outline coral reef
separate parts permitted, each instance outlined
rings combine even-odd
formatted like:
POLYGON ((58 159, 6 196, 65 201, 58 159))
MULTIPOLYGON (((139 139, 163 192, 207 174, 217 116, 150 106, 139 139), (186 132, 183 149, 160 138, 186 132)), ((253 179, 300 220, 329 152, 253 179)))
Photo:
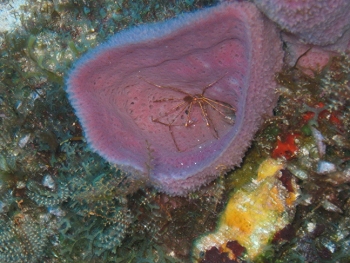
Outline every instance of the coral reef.
MULTIPOLYGON (((241 168, 234 171, 226 177, 226 189, 234 188, 235 193, 244 193, 248 191, 247 186, 254 176, 254 172, 258 169, 257 164, 266 158, 273 157, 285 163, 284 177, 281 181, 286 188, 290 188, 289 180, 294 177, 300 188, 300 195, 296 202, 295 216, 293 220, 281 230, 276 232, 263 247, 261 255, 254 258, 253 262, 331 262, 336 260, 340 262, 346 262, 350 260, 349 241, 349 227, 343 224, 349 219, 350 146, 349 142, 349 104, 350 100, 349 78, 350 60, 349 56, 344 54, 331 60, 330 64, 320 73, 312 77, 295 68, 289 69, 279 74, 278 79, 280 86, 279 91, 281 95, 274 117, 267 121, 257 137, 241 168)), ((245 262, 250 259, 246 249, 231 237, 227 238, 229 231, 225 231, 220 235, 220 225, 223 229, 226 222, 240 222, 235 209, 227 209, 236 202, 231 198, 222 214, 216 231, 200 236, 194 246, 194 256, 202 262, 220 263, 225 262, 245 262)), ((254 209, 249 209, 246 214, 253 213, 254 209)), ((242 237, 236 233, 238 239, 242 237)), ((255 191, 252 195, 259 193, 255 191)))
MULTIPOLYGON (((346 54, 333 58, 324 70, 316 72, 312 76, 303 74, 296 65, 278 75, 280 100, 272 118, 265 122, 240 168, 220 178, 185 197, 174 197, 158 193, 107 162, 89 148, 83 136, 82 129, 66 97, 62 82, 73 61, 83 53, 122 29, 145 22, 160 21, 184 12, 212 5, 211 1, 143 1, 139 0, 95 1, 29 1, 22 9, 26 16, 17 16, 23 24, 13 31, 0 34, 0 261, 5 263, 22 262, 119 262, 123 263, 152 262, 189 262, 192 242, 205 233, 213 232, 233 188, 237 191, 252 179, 252 175, 262 160, 269 158, 278 146, 275 157, 285 159, 286 168, 296 179, 301 191, 294 220, 274 237, 255 262, 349 262, 350 178, 350 147, 349 143, 350 115, 349 82, 350 60, 346 54)), ((225 254, 214 247, 208 255, 207 262, 227 262, 227 251, 235 252, 238 260, 245 261, 246 251, 235 242, 228 242, 225 254)))
POLYGON ((276 118, 271 121, 272 127, 264 130, 258 140, 259 144, 265 146, 263 151, 273 153, 279 148, 293 149, 293 155, 288 151, 280 151, 278 156, 288 160, 286 167, 297 178, 301 190, 301 194, 294 221, 286 231, 274 236, 273 245, 280 244, 280 248, 275 248, 265 252, 264 256, 260 259, 262 263, 268 258, 274 258, 274 262, 284 262, 294 260, 298 262, 331 262, 336 260, 340 262, 348 262, 350 253, 347 245, 349 241, 349 228, 343 225, 343 220, 348 220, 349 200, 350 194, 348 185, 349 181, 349 140, 349 119, 350 115, 349 106, 350 99, 349 78, 350 60, 349 56, 344 54, 343 56, 334 57, 322 72, 311 77, 294 68, 280 74, 278 78, 281 85, 280 91, 281 95, 279 104, 276 110, 276 118), (270 130, 278 140, 274 145, 268 142, 266 135, 270 130), (294 137, 294 142, 280 138, 294 137))

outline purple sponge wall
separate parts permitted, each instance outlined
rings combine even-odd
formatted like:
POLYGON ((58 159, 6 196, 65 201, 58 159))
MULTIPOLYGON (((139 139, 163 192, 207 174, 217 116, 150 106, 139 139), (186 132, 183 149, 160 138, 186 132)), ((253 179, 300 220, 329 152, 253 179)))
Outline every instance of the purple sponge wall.
POLYGON ((283 53, 277 30, 274 25, 263 16, 253 4, 245 2, 234 2, 184 15, 168 21, 134 28, 118 33, 107 42, 86 54, 76 63, 67 80, 67 91, 71 102, 82 124, 88 141, 92 148, 109 161, 124 169, 148 180, 157 188, 170 194, 181 195, 196 189, 212 180, 221 173, 239 164, 264 116, 270 114, 276 102, 274 74, 281 69, 283 53))

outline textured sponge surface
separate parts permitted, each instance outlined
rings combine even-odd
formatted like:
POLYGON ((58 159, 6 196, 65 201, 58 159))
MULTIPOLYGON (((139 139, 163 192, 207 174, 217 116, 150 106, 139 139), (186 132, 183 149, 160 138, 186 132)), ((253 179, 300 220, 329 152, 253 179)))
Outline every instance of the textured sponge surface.
POLYGON ((342 37, 345 32, 350 29, 350 0, 266 0, 253 0, 259 9, 265 13, 268 17, 280 25, 285 30, 295 34, 307 43, 324 46, 334 44, 338 39, 342 37))
POLYGON ((281 68, 282 58, 281 44, 276 29, 271 22, 267 21, 251 3, 227 3, 215 7, 182 16, 165 22, 141 26, 118 33, 107 42, 83 56, 75 65, 67 80, 67 91, 71 102, 82 124, 88 141, 92 147, 109 161, 148 177, 157 188, 172 194, 182 194, 196 189, 201 185, 210 181, 223 171, 231 168, 239 163, 253 136, 262 121, 262 116, 270 113, 276 101, 274 74, 281 68))

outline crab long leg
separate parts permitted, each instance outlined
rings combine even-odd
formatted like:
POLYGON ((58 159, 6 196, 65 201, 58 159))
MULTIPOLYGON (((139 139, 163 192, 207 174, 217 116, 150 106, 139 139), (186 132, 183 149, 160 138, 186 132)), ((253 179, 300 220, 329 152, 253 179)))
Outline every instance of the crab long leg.
POLYGON ((181 152, 181 150, 177 143, 174 135, 172 129, 173 126, 169 126, 169 131, 173 140, 174 143, 177 150, 177 151, 181 152))
POLYGON ((162 98, 164 99, 154 100, 151 102, 159 102, 174 101, 183 101, 183 99, 177 98, 162 98))
POLYGON ((188 95, 188 96, 192 96, 191 94, 182 90, 181 89, 169 86, 162 86, 151 82, 141 77, 138 77, 143 80, 149 84, 161 89, 170 89, 177 92, 188 95))
POLYGON ((201 95, 204 96, 204 94, 208 88, 212 87, 212 86, 218 82, 223 78, 224 78, 225 75, 226 77, 227 71, 224 75, 215 81, 211 83, 205 87, 204 87, 201 95))
POLYGON ((208 107, 214 111, 218 112, 220 119, 225 121, 229 124, 233 125, 235 120, 235 115, 236 109, 229 104, 222 101, 215 100, 204 96, 205 92, 226 76, 226 73, 215 81, 202 88, 202 92, 193 94, 186 92, 179 88, 168 86, 162 86, 151 82, 141 77, 145 82, 159 89, 169 90, 186 95, 181 98, 166 98, 154 100, 153 102, 171 102, 169 103, 178 102, 176 106, 172 106, 169 110, 162 111, 156 119, 152 117, 152 121, 164 125, 168 127, 172 139, 177 151, 185 151, 180 149, 180 146, 176 138, 173 126, 189 127, 192 123, 192 111, 197 103, 206 126, 209 128, 211 133, 214 138, 219 139, 219 133, 215 126, 215 124, 211 118, 212 113, 208 107), (184 121, 182 116, 186 114, 187 115, 184 121), (181 119, 179 121, 180 115, 181 119))
POLYGON ((214 126, 211 119, 210 118, 207 111, 205 106, 204 105, 203 106, 201 101, 198 101, 198 103, 200 106, 201 110, 206 122, 207 127, 212 128, 214 131, 216 133, 212 135, 217 139, 219 138, 219 136, 218 132, 214 126))
POLYGON ((206 97, 203 97, 204 100, 209 101, 213 103, 217 104, 223 107, 230 109, 234 111, 236 111, 236 109, 230 105, 231 104, 226 103, 228 105, 223 104, 225 103, 220 102, 217 101, 206 97), (229 105, 231 106, 226 106, 229 105))
POLYGON ((152 117, 152 121, 166 126, 168 127, 171 137, 175 146, 177 150, 177 151, 181 152, 181 150, 175 138, 172 128, 172 127, 176 125, 173 125, 173 124, 177 118, 182 112, 180 110, 180 113, 171 121, 173 122, 167 123, 163 122, 158 119, 160 118, 154 119, 152 117))
POLYGON ((189 106, 185 105, 184 104, 186 103, 184 102, 180 104, 175 107, 174 107, 168 111, 162 116, 159 117, 155 119, 152 118, 152 121, 167 125, 167 124, 164 123, 158 120, 161 118, 169 116, 172 112, 172 111, 177 110, 175 111, 179 110, 179 109, 183 104, 184 105, 177 115, 173 118, 173 120, 168 124, 171 125, 172 125, 181 114, 186 107, 187 107, 189 106))
MULTIPOLYGON (((213 105, 212 106, 211 102, 206 101, 206 103, 210 106, 221 115, 224 119, 228 121, 229 124, 233 125, 234 123, 234 118, 233 118, 230 116, 226 114, 225 114, 219 109, 213 105)), ((232 110, 232 108, 229 108, 228 106, 228 108, 232 110)))
MULTIPOLYGON (((179 110, 181 106, 182 107, 185 103, 186 104, 186 102, 183 102, 179 104, 172 108, 166 112, 164 113, 165 114, 157 118, 162 118, 168 116, 172 113, 179 110)), ((185 105, 183 108, 183 109, 187 107, 187 105, 185 105)))
POLYGON ((187 117, 185 125, 186 127, 190 125, 190 121, 191 119, 190 114, 191 116, 191 110, 193 105, 193 101, 192 103, 191 101, 187 109, 187 117))

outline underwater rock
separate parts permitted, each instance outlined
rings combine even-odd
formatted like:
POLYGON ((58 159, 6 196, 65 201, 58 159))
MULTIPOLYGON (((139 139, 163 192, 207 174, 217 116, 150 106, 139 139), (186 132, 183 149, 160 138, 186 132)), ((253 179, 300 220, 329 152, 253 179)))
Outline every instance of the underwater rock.
POLYGON ((87 140, 92 148, 106 159, 122 169, 148 181, 158 189, 169 194, 181 195, 194 190, 214 179, 220 174, 239 164, 255 133, 263 121, 263 116, 270 115, 277 99, 274 74, 281 69, 283 54, 279 37, 275 26, 259 12, 253 4, 245 2, 223 3, 215 7, 191 13, 163 22, 136 27, 116 34, 110 40, 89 52, 76 62, 67 79, 67 91, 69 98, 84 129, 87 140))
POLYGON ((213 247, 218 249, 219 251, 226 252, 230 260, 235 260, 240 256, 233 250, 228 250, 227 245, 235 240, 238 244, 246 249, 246 257, 252 260, 262 253, 264 249, 272 239, 274 235, 283 229, 290 223, 294 216, 297 196, 299 195, 299 190, 294 177, 284 170, 285 163, 272 159, 267 159, 260 164, 258 171, 258 177, 249 184, 241 187, 232 194, 224 211, 219 220, 216 231, 203 236, 196 240, 193 250, 193 258, 194 262, 205 262, 203 259, 208 251, 211 251, 213 247))

